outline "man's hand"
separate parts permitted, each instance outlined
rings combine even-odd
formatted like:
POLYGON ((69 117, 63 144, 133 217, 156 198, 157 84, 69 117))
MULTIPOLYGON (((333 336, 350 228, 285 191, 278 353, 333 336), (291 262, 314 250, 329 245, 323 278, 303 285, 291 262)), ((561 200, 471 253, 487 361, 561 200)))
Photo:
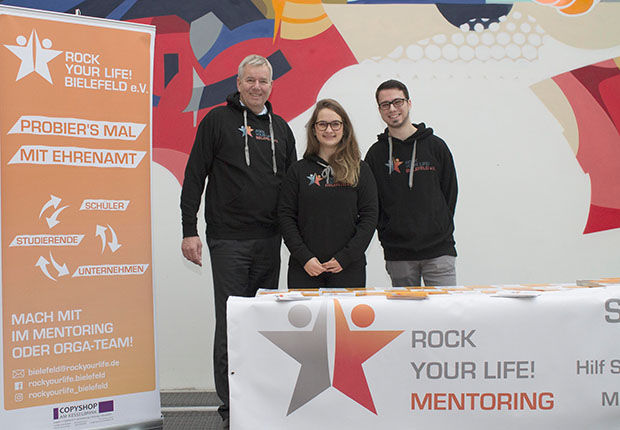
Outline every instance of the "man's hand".
POLYGON ((313 257, 305 263, 304 268, 304 269, 310 276, 314 277, 319 275, 325 271, 325 269, 323 266, 316 257, 313 257))
POLYGON ((327 271, 333 273, 338 273, 342 271, 343 270, 341 266, 338 261, 334 258, 332 258, 332 259, 322 264, 323 268, 327 271))
POLYGON ((202 243, 199 236, 193 236, 189 237, 186 237, 183 239, 181 248, 184 257, 191 262, 199 266, 202 266, 202 243))

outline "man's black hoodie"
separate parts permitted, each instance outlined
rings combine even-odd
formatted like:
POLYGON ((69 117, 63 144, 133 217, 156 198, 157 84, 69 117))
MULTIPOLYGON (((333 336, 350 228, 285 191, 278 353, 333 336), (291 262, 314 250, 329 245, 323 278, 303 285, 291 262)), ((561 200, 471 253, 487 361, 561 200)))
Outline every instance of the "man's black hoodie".
POLYGON ((283 181, 279 207, 279 216, 282 234, 286 245, 291 253, 291 258, 303 267, 309 259, 316 257, 322 264, 334 257, 344 270, 351 263, 365 258, 364 253, 373 235, 377 220, 377 192, 375 182, 369 167, 365 162, 361 161, 358 185, 334 183, 329 164, 316 155, 311 155, 292 165, 283 181))
POLYGON ((186 167, 181 198, 183 237, 197 236, 197 214, 207 175, 208 180, 205 198, 205 216, 207 224, 207 236, 217 239, 257 239, 269 237, 277 233, 277 204, 281 182, 288 167, 297 159, 294 136, 287 123, 280 117, 272 113, 271 103, 266 102, 267 114, 257 115, 246 107, 242 106, 238 92, 227 97, 227 105, 212 109, 201 122, 198 128, 195 141, 186 167), (273 124, 277 174, 274 174, 270 129, 270 116, 273 124), (245 133, 249 152, 249 166, 245 154, 245 133), (247 129, 244 124, 244 110, 247 116, 247 129))
POLYGON ((445 255, 457 256, 453 237, 454 225, 453 221, 458 191, 456 173, 452 156, 445 142, 433 134, 433 130, 422 123, 413 125, 418 129, 415 133, 403 141, 393 137, 391 156, 388 129, 378 136, 378 141, 372 145, 365 157, 373 172, 377 183, 379 198, 379 209, 378 234, 387 261, 404 261, 430 259, 445 255), (413 158, 414 172, 410 172, 413 158))

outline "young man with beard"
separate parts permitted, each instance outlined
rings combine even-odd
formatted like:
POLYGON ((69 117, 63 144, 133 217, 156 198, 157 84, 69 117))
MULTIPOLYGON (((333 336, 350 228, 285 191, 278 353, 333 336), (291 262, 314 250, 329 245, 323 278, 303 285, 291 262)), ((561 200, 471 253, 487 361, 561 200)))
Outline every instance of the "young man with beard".
POLYGON ((445 142, 423 123, 413 124, 410 120, 411 101, 407 87, 401 81, 389 80, 378 86, 375 94, 380 114, 387 127, 367 152, 366 161, 373 171, 378 186, 379 210, 378 234, 383 248, 387 271, 394 287, 405 286, 420 286, 422 278, 425 286, 456 285, 454 226, 453 221, 458 192, 456 172, 452 156, 445 142))

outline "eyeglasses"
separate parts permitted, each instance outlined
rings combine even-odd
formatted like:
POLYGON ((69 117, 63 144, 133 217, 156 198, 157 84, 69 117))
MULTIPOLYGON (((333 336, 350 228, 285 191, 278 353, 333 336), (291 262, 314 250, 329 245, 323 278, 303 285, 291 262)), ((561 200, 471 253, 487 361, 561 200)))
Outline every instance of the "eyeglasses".
POLYGON ((397 98, 391 101, 385 101, 378 104, 380 110, 384 110, 385 111, 390 109, 390 105, 392 105, 396 108, 399 108, 403 106, 406 101, 408 101, 408 99, 404 98, 397 98))
POLYGON ((327 127, 330 126, 332 130, 332 131, 336 131, 340 130, 344 122, 340 121, 334 121, 330 122, 324 121, 319 121, 314 123, 315 127, 320 131, 324 131, 327 130, 327 127))

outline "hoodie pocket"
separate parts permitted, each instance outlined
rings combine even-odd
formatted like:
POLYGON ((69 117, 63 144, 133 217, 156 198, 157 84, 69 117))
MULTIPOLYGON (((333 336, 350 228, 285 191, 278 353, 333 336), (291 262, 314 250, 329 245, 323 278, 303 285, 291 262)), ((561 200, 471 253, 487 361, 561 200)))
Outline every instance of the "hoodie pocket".
POLYGON ((225 209, 228 214, 235 219, 244 224, 272 224, 276 219, 278 196, 278 188, 264 184, 248 183, 238 194, 235 198, 229 201, 225 209))

